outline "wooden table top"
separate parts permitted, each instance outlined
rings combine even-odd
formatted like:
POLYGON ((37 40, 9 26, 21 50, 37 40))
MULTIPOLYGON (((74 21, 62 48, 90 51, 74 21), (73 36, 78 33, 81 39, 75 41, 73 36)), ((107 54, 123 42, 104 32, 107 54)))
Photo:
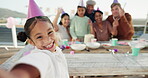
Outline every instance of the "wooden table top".
POLYGON ((100 53, 96 54, 78 54, 78 53, 73 55, 69 54, 65 54, 68 64, 69 70, 70 75, 73 76, 83 76, 100 75, 148 75, 148 53, 142 53, 137 56, 132 56, 130 53, 129 55, 125 54, 118 54, 106 53, 98 54, 100 53))
POLYGON ((106 49, 117 49, 118 49, 118 53, 117 51, 114 55, 111 51, 107 51, 104 47, 100 47, 97 49, 88 49, 90 50, 89 52, 85 50, 81 51, 74 51, 75 52, 74 55, 70 54, 70 51, 73 51, 72 49, 67 49, 63 50, 63 52, 65 55, 68 63, 69 71, 70 75, 73 76, 91 76, 98 75, 144 75, 148 75, 148 48, 144 48, 140 50, 140 52, 138 56, 132 56, 131 53, 131 47, 129 46, 112 46, 112 47, 106 49))

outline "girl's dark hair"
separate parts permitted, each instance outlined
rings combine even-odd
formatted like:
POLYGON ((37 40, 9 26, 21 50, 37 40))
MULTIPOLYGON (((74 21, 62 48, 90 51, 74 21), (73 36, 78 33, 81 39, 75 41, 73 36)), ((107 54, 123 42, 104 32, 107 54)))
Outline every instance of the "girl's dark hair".
POLYGON ((24 26, 24 31, 26 32, 22 32, 18 33, 17 37, 18 39, 19 40, 25 42, 27 38, 30 38, 30 33, 31 31, 34 27, 38 21, 43 21, 51 23, 52 25, 53 27, 53 25, 50 20, 47 16, 37 16, 32 18, 31 18, 27 20, 24 26))
POLYGON ((27 38, 27 34, 26 36, 25 32, 19 32, 17 35, 17 39, 23 42, 25 42, 27 38))
MULTIPOLYGON (((84 16, 86 16, 86 7, 82 6, 77 6, 77 10, 79 8, 84 8, 85 10, 85 12, 84 16)), ((79 16, 78 13, 78 12, 74 15, 79 16)))
POLYGON ((61 21, 64 16, 68 16, 68 17, 70 16, 66 13, 65 13, 61 15, 61 19, 59 23, 59 25, 63 25, 61 21))

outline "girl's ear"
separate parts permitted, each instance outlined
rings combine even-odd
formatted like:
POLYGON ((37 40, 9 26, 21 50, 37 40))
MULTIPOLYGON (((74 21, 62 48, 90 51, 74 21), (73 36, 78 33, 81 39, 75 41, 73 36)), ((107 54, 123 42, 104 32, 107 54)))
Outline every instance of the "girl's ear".
POLYGON ((34 42, 30 39, 27 39, 27 42, 32 45, 35 46, 34 42))

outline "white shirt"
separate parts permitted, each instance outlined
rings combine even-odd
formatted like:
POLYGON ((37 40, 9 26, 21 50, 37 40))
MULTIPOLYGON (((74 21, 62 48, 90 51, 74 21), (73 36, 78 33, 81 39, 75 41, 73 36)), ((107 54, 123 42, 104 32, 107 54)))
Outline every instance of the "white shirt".
POLYGON ((11 69, 15 66, 19 64, 23 64, 22 63, 34 66, 35 67, 39 70, 41 77, 42 78, 69 78, 67 63, 65 57, 62 52, 60 48, 58 47, 56 47, 56 52, 51 52, 47 50, 42 50, 35 48, 35 49, 31 51, 31 53, 23 57, 16 63, 15 63, 11 69))
POLYGON ((59 29, 57 32, 58 36, 59 36, 60 40, 66 39, 70 40, 70 38, 68 34, 67 29, 62 25, 58 25, 59 29))
POLYGON ((12 56, 2 64, 1 63, 0 68, 2 68, 6 70, 9 70, 10 68, 10 66, 11 68, 13 64, 21 58, 22 58, 25 53, 26 55, 26 52, 29 52, 35 48, 35 47, 29 44, 27 45, 22 49, 18 52, 12 56))

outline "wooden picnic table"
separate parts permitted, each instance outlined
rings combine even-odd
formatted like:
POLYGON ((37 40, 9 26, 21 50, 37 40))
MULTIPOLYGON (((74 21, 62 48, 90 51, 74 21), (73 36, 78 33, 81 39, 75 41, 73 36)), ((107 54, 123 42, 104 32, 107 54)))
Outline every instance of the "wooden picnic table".
POLYGON ((88 49, 90 50, 89 52, 85 50, 81 51, 75 51, 74 55, 70 54, 70 51, 74 51, 71 49, 67 49, 63 50, 64 53, 66 57, 68 63, 69 71, 70 75, 73 76, 90 76, 107 75, 148 75, 148 48, 141 49, 139 55, 137 56, 132 56, 131 53, 132 52, 130 47, 128 46, 113 46, 108 49, 118 49, 118 53, 117 51, 114 55, 112 52, 108 51, 103 47, 99 47, 98 49, 88 49))
MULTIPOLYGON (((108 51, 105 48, 101 47, 97 48, 99 49, 88 49, 90 50, 89 52, 85 50, 81 51, 75 51, 75 53, 74 55, 70 54, 70 51, 72 51, 72 49, 67 49, 63 50, 63 52, 65 55, 67 60, 69 72, 71 76, 83 76, 100 75, 148 75, 148 47, 140 50, 140 54, 136 57, 132 56, 131 53, 131 48, 128 46, 113 46, 108 49, 118 49, 118 53, 117 51, 114 55, 112 52, 108 51), (128 52, 129 50, 129 54, 128 52)), ((5 57, 9 58, 11 54, 11 57, 15 52, 17 53, 19 49, 9 48, 9 50, 8 51, 0 48, 1 49, 0 52, 0 59, 4 59, 4 58, 5 57), (13 51, 13 53, 10 52, 13 51), (1 52, 2 51, 4 52, 1 52)), ((11 59, 13 59, 12 57, 11 59)))

